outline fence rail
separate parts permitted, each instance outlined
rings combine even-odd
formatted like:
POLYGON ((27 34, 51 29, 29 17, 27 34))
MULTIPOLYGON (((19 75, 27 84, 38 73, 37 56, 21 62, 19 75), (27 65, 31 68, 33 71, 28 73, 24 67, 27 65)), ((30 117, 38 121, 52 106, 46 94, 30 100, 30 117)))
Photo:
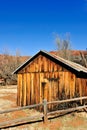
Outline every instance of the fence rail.
POLYGON ((0 123, 0 128, 12 126, 20 124, 29 122, 29 120, 38 119, 39 118, 43 118, 43 114, 39 114, 41 115, 37 115, 28 117, 24 117, 19 119, 15 119, 13 120, 7 121, 0 123))
POLYGON ((83 109, 87 107, 87 105, 83 105, 85 106, 80 106, 75 108, 71 108, 63 110, 52 111, 52 112, 47 113, 47 115, 56 114, 61 113, 70 112, 78 110, 83 109))
POLYGON ((59 103, 57 104, 62 103, 74 101, 83 100, 87 99, 87 96, 83 97, 75 98, 70 99, 62 100, 55 101, 47 102, 47 104, 52 104, 59 103))
POLYGON ((37 107, 43 105, 43 103, 39 103, 41 104, 37 104, 26 106, 15 108, 10 109, 8 110, 0 111, 0 115, 1 114, 12 112, 22 110, 32 108, 37 107))
POLYGON ((31 108, 35 108, 39 106, 43 106, 43 115, 42 113, 38 115, 27 117, 18 119, 10 120, 12 121, 7 121, 0 123, 0 128, 7 127, 8 126, 17 125, 21 123, 21 122, 24 123, 22 122, 26 123, 24 122, 29 122, 29 120, 41 118, 43 118, 44 123, 46 123, 48 121, 49 115, 59 113, 63 113, 70 112, 81 109, 86 108, 87 108, 87 105, 84 104, 83 106, 75 107, 76 108, 71 108, 63 110, 59 110, 50 112, 48 112, 47 107, 47 105, 52 104, 56 104, 54 103, 58 104, 62 103, 75 101, 82 100, 86 100, 87 98, 87 97, 78 97, 80 98, 76 98, 64 100, 55 101, 49 102, 48 103, 46 99, 44 99, 43 103, 31 105, 22 107, 15 108, 7 110, 1 111, 0 110, 0 114, 3 114, 11 112, 18 111, 31 108))

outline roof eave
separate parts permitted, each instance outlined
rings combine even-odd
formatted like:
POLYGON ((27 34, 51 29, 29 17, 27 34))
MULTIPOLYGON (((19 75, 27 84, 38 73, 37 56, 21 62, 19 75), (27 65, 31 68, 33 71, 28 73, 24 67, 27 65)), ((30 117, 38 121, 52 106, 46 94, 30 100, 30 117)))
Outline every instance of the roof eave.
POLYGON ((83 72, 83 70, 78 68, 77 66, 76 68, 74 64, 72 67, 72 63, 66 62, 68 61, 64 59, 58 56, 59 57, 54 56, 56 55, 50 54, 48 52, 41 50, 40 51, 35 54, 35 55, 30 58, 20 66, 11 74, 17 74, 18 72, 19 71, 29 63, 36 57, 38 56, 36 55, 40 55, 38 54, 42 53, 49 56, 50 57, 56 60, 57 61, 58 61, 72 69, 76 71, 76 72, 80 72, 80 71, 84 73, 87 73, 87 71, 84 70, 83 72))

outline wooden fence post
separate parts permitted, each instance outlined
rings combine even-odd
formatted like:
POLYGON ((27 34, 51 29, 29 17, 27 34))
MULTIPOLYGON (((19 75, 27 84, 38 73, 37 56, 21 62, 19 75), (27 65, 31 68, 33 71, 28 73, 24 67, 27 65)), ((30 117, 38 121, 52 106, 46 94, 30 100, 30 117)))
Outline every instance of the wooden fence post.
POLYGON ((44 123, 47 123, 48 120, 47 115, 47 100, 45 98, 43 101, 43 107, 44 119, 43 117, 44 123))

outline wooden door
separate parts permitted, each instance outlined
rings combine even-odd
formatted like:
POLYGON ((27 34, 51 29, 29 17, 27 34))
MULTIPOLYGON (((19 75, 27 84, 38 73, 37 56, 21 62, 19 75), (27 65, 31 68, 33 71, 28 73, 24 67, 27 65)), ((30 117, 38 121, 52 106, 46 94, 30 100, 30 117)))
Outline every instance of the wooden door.
POLYGON ((42 82, 42 101, 45 99, 47 99, 47 83, 42 82))

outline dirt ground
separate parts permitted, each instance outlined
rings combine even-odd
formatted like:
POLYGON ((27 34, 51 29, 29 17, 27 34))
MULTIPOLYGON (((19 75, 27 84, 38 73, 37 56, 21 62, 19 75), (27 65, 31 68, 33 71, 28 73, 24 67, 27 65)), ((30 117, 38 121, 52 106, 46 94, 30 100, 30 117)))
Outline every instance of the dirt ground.
MULTIPOLYGON (((79 112, 79 113, 70 114, 66 115, 53 119, 47 120, 49 121, 45 124, 42 122, 37 122, 29 124, 22 125, 8 128, 0 129, 2 130, 6 130, 4 129, 9 130, 87 130, 87 113, 83 112, 79 112)), ((0 111, 6 110, 17 107, 16 103, 17 91, 17 86, 0 86, 0 111)), ((6 114, 0 114, 0 123, 5 121, 12 120, 16 118, 27 117, 36 113, 39 113, 34 110, 23 110, 21 111, 13 112, 6 114)))

